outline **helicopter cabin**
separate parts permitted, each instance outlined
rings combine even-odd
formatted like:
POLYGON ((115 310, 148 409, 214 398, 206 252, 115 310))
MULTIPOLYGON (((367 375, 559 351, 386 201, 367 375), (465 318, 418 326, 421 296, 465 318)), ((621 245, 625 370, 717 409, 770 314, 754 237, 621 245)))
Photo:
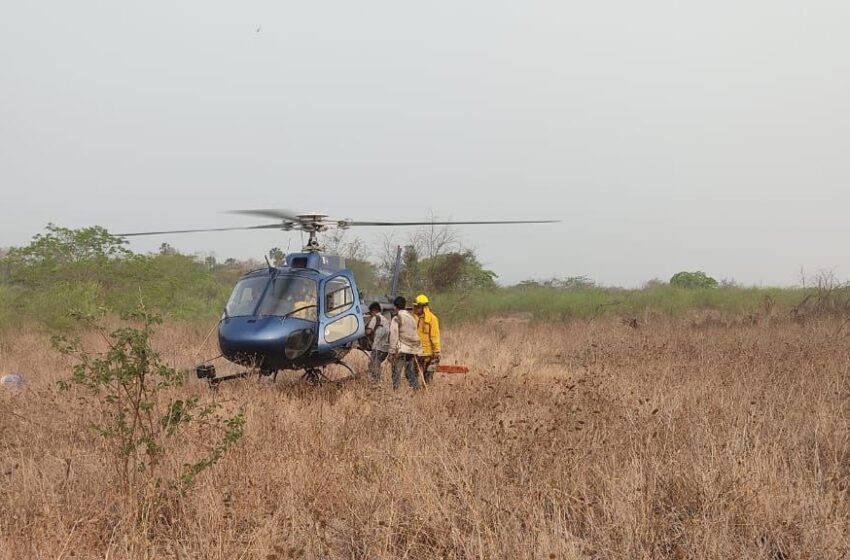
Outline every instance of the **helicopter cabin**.
POLYGON ((352 271, 346 268, 344 258, 316 253, 297 253, 288 255, 283 266, 254 270, 244 275, 237 283, 225 307, 219 332, 222 347, 239 347, 243 351, 256 345, 255 354, 268 354, 272 346, 286 343, 292 333, 308 330, 313 333, 310 346, 320 352, 348 344, 363 336, 364 324, 360 298, 352 271))

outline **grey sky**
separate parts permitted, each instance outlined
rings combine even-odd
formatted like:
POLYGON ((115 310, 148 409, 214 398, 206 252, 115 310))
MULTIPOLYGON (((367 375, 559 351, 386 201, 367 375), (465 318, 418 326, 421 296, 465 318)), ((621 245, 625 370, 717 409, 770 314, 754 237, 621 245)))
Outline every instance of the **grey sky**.
MULTIPOLYGON (((850 188, 850 4, 836 1, 594 2, 117 2, 1 1, 0 10, 0 246, 24 244, 49 221, 71 227, 99 224, 113 231, 251 225, 261 221, 217 213, 230 208, 290 208, 358 219, 424 219, 430 213, 456 219, 563 219, 557 226, 463 227, 464 240, 505 283, 527 278, 587 274, 604 283, 630 285, 690 268, 755 284, 795 284, 801 270, 833 269, 841 278, 850 275, 850 188)), ((259 258, 270 246, 286 246, 290 235, 268 231, 149 238, 132 242, 134 250, 152 250, 165 240, 184 251, 259 258)), ((383 233, 370 229, 351 232, 373 242, 383 233)))

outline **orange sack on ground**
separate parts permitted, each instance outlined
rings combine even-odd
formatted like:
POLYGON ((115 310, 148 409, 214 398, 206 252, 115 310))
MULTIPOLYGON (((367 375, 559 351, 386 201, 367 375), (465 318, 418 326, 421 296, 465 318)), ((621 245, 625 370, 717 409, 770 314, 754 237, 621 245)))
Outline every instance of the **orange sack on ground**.
POLYGON ((469 370, 467 366, 443 364, 438 364, 436 371, 442 373, 457 373, 459 374, 464 373, 468 373, 469 370))

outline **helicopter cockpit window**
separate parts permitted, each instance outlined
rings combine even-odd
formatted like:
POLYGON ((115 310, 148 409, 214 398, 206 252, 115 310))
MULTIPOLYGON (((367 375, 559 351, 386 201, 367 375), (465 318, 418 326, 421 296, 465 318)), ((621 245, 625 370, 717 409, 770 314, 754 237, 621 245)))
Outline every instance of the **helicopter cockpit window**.
POLYGON ((265 287, 268 281, 268 277, 261 276, 243 279, 237 283, 226 305, 226 314, 231 317, 238 316, 248 316, 253 315, 265 287))
POLYGON ((259 315, 284 316, 286 315, 313 321, 317 321, 317 286, 314 280, 302 277, 281 275, 272 279, 272 283, 260 306, 259 315))
POLYGON ((352 286, 347 277, 339 276, 328 281, 325 287, 325 313, 329 318, 340 314, 346 311, 352 307, 354 302, 352 286))

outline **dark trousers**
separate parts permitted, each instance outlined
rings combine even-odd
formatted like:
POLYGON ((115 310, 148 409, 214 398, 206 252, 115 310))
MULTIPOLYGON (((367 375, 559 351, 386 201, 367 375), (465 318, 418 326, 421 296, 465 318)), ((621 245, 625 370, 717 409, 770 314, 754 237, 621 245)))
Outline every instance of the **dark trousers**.
POLYGON ((402 371, 404 371, 409 384, 414 389, 420 389, 417 368, 417 357, 412 354, 406 354, 400 353, 396 354, 392 369, 392 381, 394 389, 398 389, 400 385, 402 371))
POLYGON ((381 366, 383 362, 387 357, 388 353, 378 350, 373 349, 371 352, 369 369, 370 375, 370 380, 374 383, 380 383, 381 379, 381 366))

